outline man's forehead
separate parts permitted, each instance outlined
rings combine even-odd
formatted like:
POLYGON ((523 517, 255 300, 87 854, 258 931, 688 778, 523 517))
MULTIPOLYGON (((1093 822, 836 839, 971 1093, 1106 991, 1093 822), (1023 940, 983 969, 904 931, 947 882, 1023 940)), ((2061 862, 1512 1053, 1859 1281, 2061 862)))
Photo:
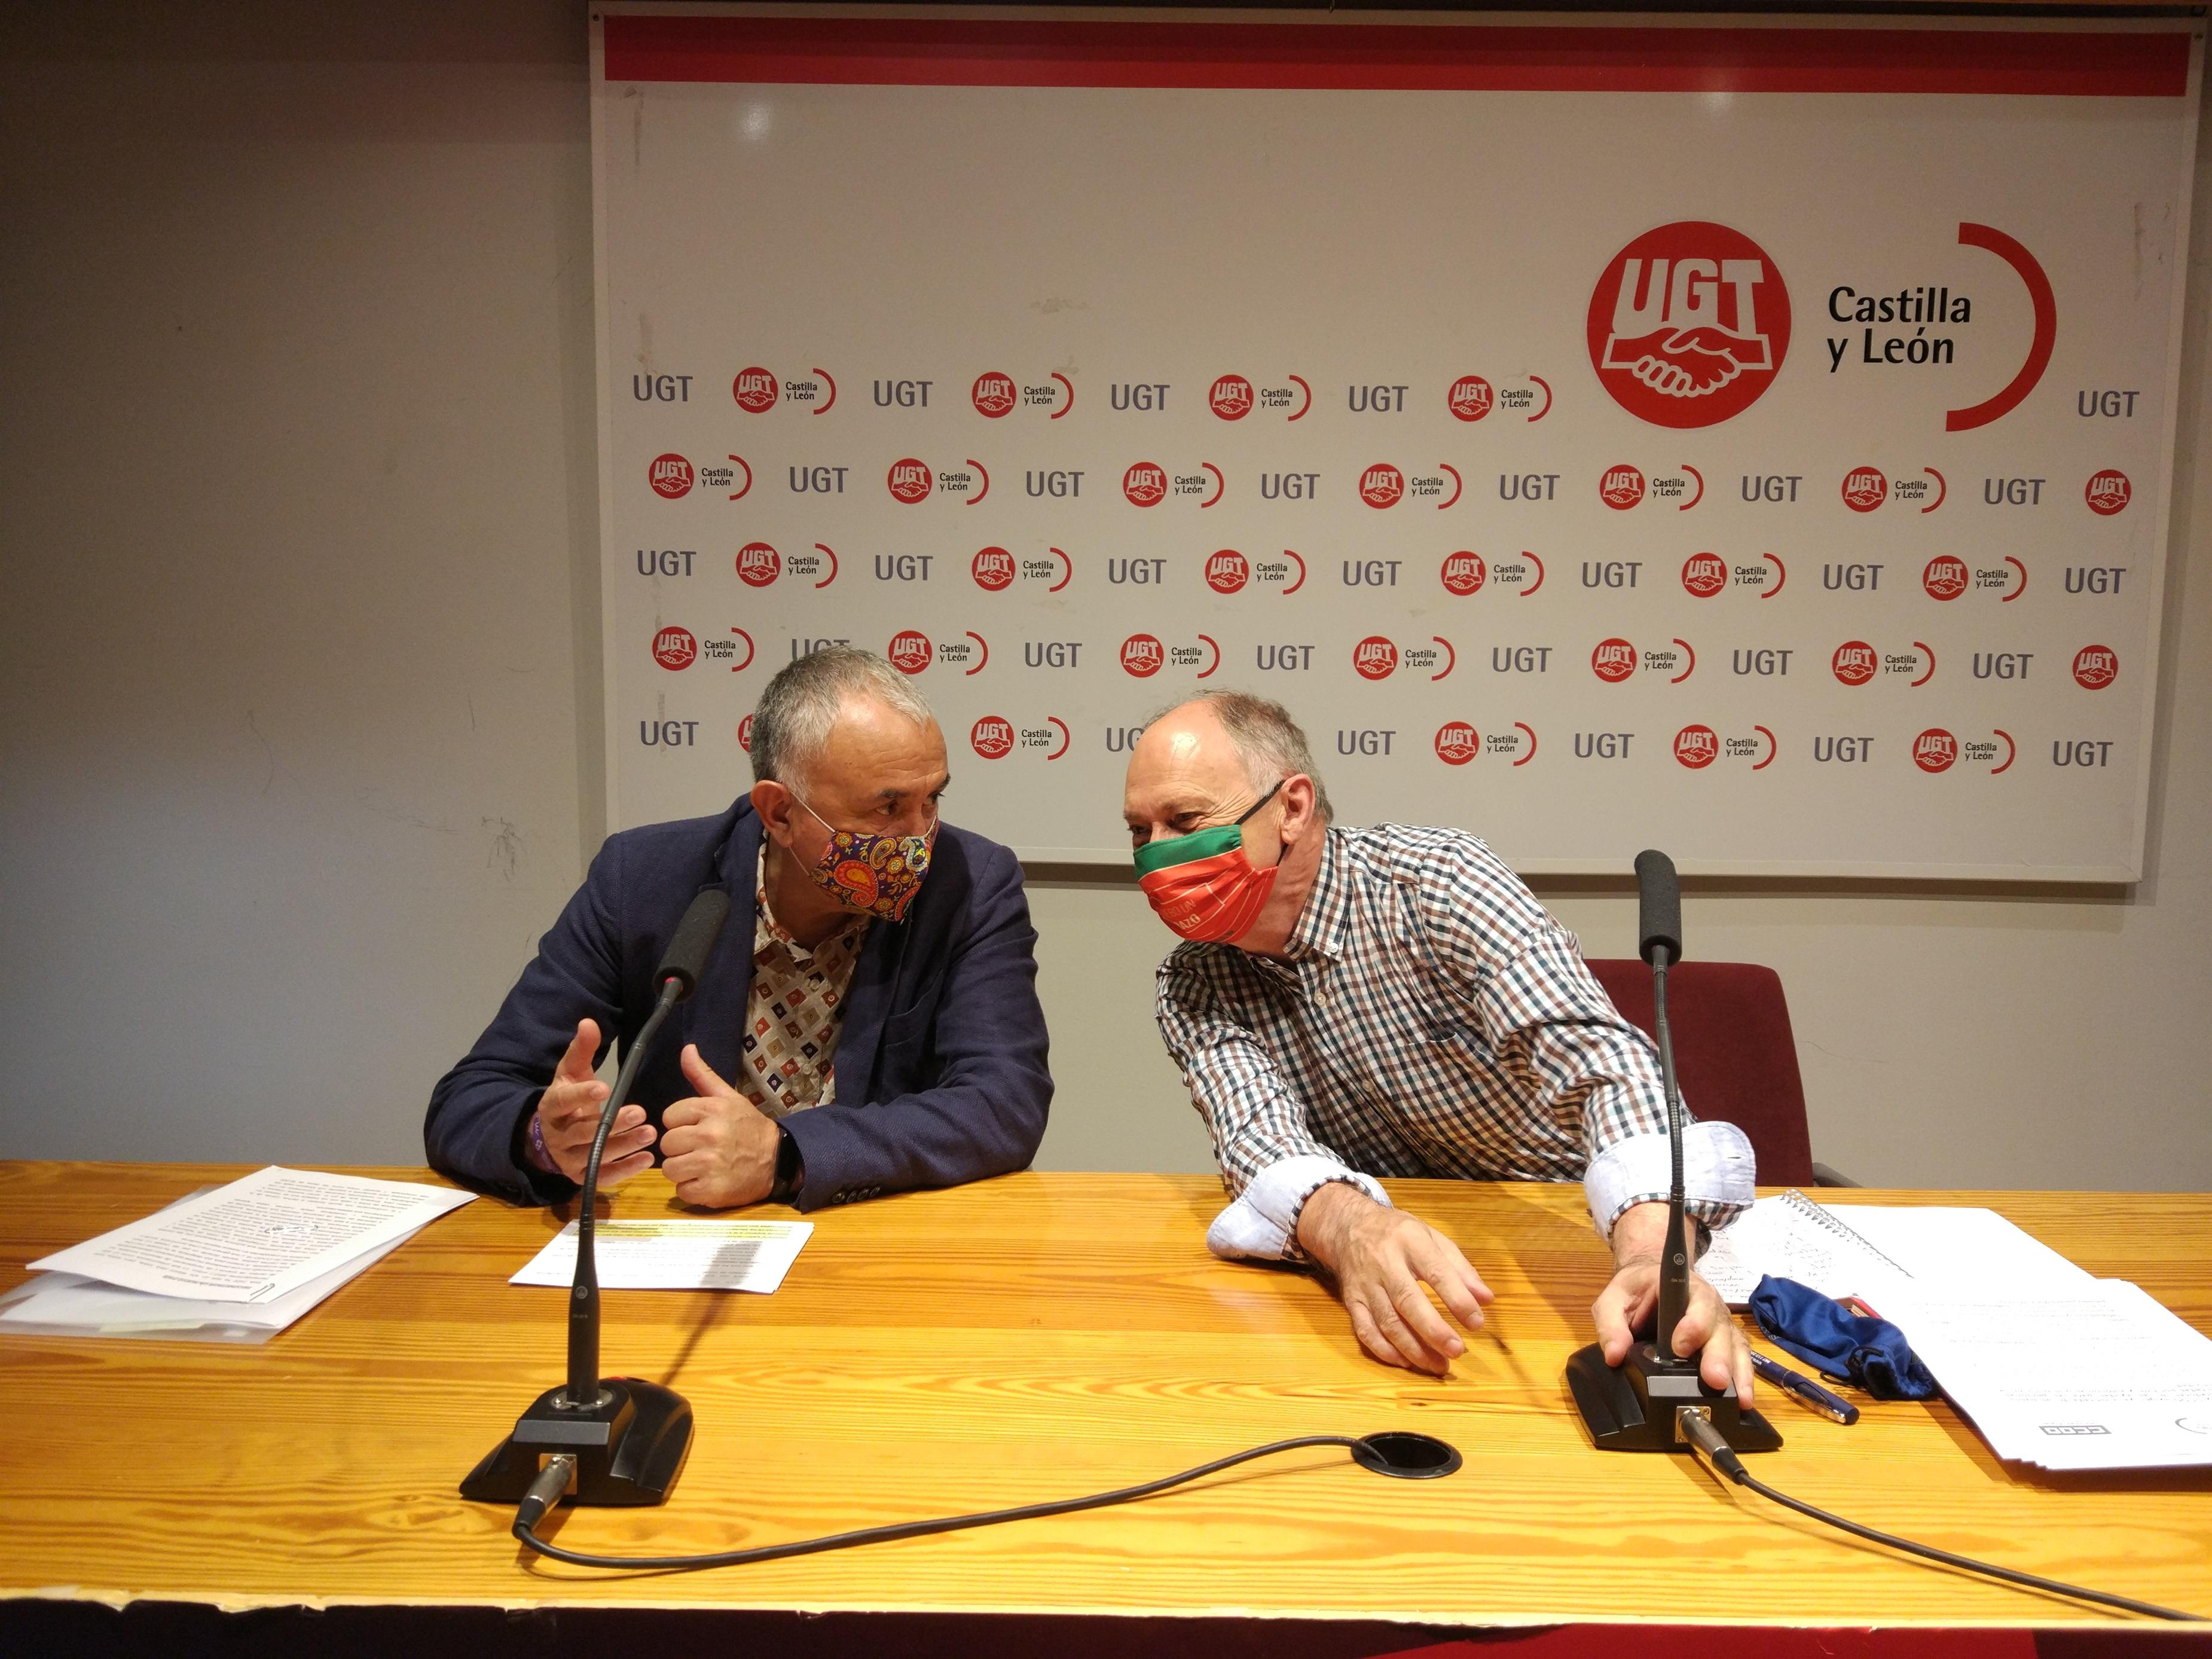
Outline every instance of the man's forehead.
POLYGON ((943 786, 947 775, 945 747, 935 721, 920 721, 876 700, 855 698, 848 702, 830 731, 817 762, 818 782, 857 799, 890 799, 932 792, 943 786))
POLYGON ((1202 702, 1172 709, 1150 724, 1138 741, 1156 763, 1188 769, 1234 760, 1235 744, 1212 710, 1202 702))
POLYGON ((1170 763, 1188 769, 1200 768, 1212 758, 1216 751, 1224 745, 1216 740, 1223 735, 1217 731, 1209 732, 1198 722, 1185 719, 1166 732, 1164 744, 1165 757, 1170 763))

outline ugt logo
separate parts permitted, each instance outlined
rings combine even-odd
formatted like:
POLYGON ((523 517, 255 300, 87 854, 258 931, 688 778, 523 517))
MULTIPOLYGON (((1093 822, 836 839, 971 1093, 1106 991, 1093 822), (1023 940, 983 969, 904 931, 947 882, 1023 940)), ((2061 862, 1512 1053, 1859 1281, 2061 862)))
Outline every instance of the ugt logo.
POLYGON ((1674 744, 1674 753, 1679 763, 1690 769, 1701 769, 1711 765, 1719 755, 1718 737, 1713 729, 1702 724, 1692 724, 1678 732, 1674 744))
POLYGON ((781 559, 776 549, 764 542, 748 543, 739 550, 735 562, 736 574, 748 586, 764 587, 776 580, 781 571, 781 559))
POLYGON ((1628 412, 1654 424, 1676 428, 1708 427, 1739 415, 1765 392, 1785 360, 1791 325, 1789 296, 1779 271, 1756 243, 1728 226, 1695 221, 1670 223, 1646 232, 1617 252, 1597 282, 1588 312, 1587 337, 1593 366, 1608 393, 1628 412))
POLYGON ((983 548, 975 555, 971 565, 971 574, 977 585, 988 592, 1004 591, 1014 580, 1014 558, 1007 549, 994 546, 983 548))
POLYGON ((1635 671, 1637 661, 1634 647, 1629 641, 1615 637, 1601 641, 1592 653, 1592 669, 1597 677, 1608 684, 1619 684, 1629 678, 1635 671))
POLYGON ((741 369, 732 380, 732 398, 742 410, 750 414, 764 412, 775 405, 780 392, 775 375, 766 368, 756 366, 741 369))
POLYGON ((2111 516, 2124 509, 2131 499, 2131 485, 2126 475, 2116 470, 2108 469, 2094 475, 2085 487, 2085 500, 2092 511, 2102 516, 2111 516))
POLYGON ((1923 590, 1933 599, 1945 602, 1954 599, 1966 591, 1971 574, 1965 562, 1957 556, 1940 555, 1929 561, 1923 572, 1923 590))
POLYGON ((1880 470, 1869 465, 1853 468, 1845 477, 1841 486, 1841 498, 1854 512, 1869 513, 1881 506, 1888 495, 1888 480, 1880 470))
POLYGON ((887 486, 893 498, 902 504, 915 504, 927 498, 931 493, 933 480, 929 465, 919 459, 906 458, 894 463, 887 473, 887 486))
POLYGON ((671 453, 659 455, 648 465, 648 482, 654 493, 665 499, 678 499, 690 492, 694 482, 694 471, 691 463, 684 456, 671 453))
POLYGON ((1395 466, 1387 463, 1378 463, 1366 468, 1363 473, 1359 486, 1360 498, 1372 508, 1387 508, 1396 504, 1405 494, 1404 474, 1395 466))
POLYGON ((1832 658, 1832 672, 1839 682, 1848 686, 1863 686, 1873 679, 1877 671, 1876 653, 1873 647, 1865 641, 1850 641, 1838 647, 1832 658))
POLYGON ((1646 489, 1645 479, 1638 468, 1622 464, 1608 467, 1601 476, 1599 489, 1601 497, 1612 509, 1626 511, 1644 501, 1646 489))
POLYGON ((1441 568, 1441 580, 1446 590, 1457 596, 1465 597, 1474 594, 1482 587, 1487 577, 1486 562, 1478 555, 1468 550, 1459 550, 1447 556, 1441 568))
POLYGON ((885 655, 896 668, 908 675, 919 674, 927 668, 933 659, 933 647, 927 635, 916 630, 905 630, 893 636, 885 655))
POLYGON ((2109 686, 2118 676, 2117 653, 2110 647, 2101 645, 2090 645, 2081 649, 2074 659, 2072 672, 2077 684, 2086 690, 2097 690, 2109 686))
POLYGON ((1691 556, 1683 567, 1682 580, 1686 590, 1694 597, 1707 599, 1717 594, 1728 585, 1729 569, 1726 562, 1714 553, 1702 552, 1691 556))
POLYGON ((1459 421, 1471 422, 1480 420, 1491 411, 1494 404, 1494 394, 1490 383, 1481 376, 1470 374, 1458 378, 1449 390, 1447 398, 1449 410, 1459 421))
POLYGON ((1914 741, 1911 754, 1914 763, 1925 773, 1939 774, 1948 769, 1959 758, 1959 744, 1954 734, 1945 728, 1931 728, 1921 732, 1914 741))
POLYGON ((1389 677, 1398 666, 1399 654, 1394 642, 1386 637, 1378 635, 1364 638, 1354 648, 1353 665, 1357 672, 1368 680, 1378 680, 1389 677))
POLYGON ((678 626, 670 625, 659 629, 653 639, 652 653, 655 661, 665 669, 676 672, 688 668, 696 659, 698 650, 696 638, 689 630, 678 626))
POLYGON ((1125 672, 1135 678, 1150 678, 1159 671, 1164 661, 1164 651, 1161 641, 1155 636, 1146 634, 1137 634, 1125 640, 1121 649, 1121 663, 1125 672))
POLYGON ((970 733, 971 746, 980 757, 993 760, 1002 758, 1011 752, 1014 745, 1014 733, 1010 721, 1000 716, 987 714, 975 722, 970 733))

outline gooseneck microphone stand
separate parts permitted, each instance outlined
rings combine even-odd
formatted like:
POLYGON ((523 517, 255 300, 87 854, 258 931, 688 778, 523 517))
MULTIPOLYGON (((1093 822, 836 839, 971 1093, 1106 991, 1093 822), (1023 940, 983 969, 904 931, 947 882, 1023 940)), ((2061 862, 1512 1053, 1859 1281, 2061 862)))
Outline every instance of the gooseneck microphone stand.
MULTIPOLYGON (((1656 1346, 1662 1355, 1673 1360, 1690 1358, 1677 1353, 1673 1342, 1675 1331, 1687 1308, 1689 1250, 1684 1169, 1683 1128, 1667 1011, 1667 976, 1673 952, 1668 940, 1659 939, 1649 943, 1647 959, 1652 969, 1656 1034, 1668 1121, 1670 1162, 1669 1218, 1663 1247, 1655 1331, 1656 1346)), ((1648 853, 1644 857, 1664 856, 1648 853)))
POLYGON ((698 894, 679 923, 655 977, 659 991, 653 1012, 628 1048, 615 1085, 603 1108, 587 1161, 578 1212, 575 1275, 569 1303, 567 1382, 539 1396, 517 1421, 512 1432, 478 1464, 459 1486, 465 1499, 518 1504, 556 1462, 565 1474, 559 1492, 577 1504, 621 1506, 654 1504, 665 1501, 688 1454, 694 1418, 689 1403, 673 1390, 641 1378, 600 1376, 600 1304, 595 1259, 595 1205, 601 1159, 611 1131, 654 1038, 671 1011, 692 993, 731 906, 728 892, 712 887, 698 894))
POLYGON ((1597 1344, 1579 1350, 1570 1358, 1565 1375, 1578 1412, 1600 1450, 1689 1451, 1693 1449, 1680 1425, 1685 1413, 1700 1417, 1736 1452, 1778 1449, 1782 1437, 1758 1412, 1741 1409, 1732 1385, 1717 1390, 1703 1382, 1697 1355, 1678 1353, 1674 1338, 1688 1306, 1691 1258, 1685 1194, 1682 1114, 1667 1015, 1666 981, 1668 967, 1680 959, 1680 894, 1675 869, 1665 854, 1647 849, 1634 861, 1639 884, 1640 951, 1653 970, 1656 1036, 1668 1115, 1670 1154, 1669 1214, 1662 1255, 1654 1337, 1633 1346, 1620 1365, 1609 1365, 1597 1344))

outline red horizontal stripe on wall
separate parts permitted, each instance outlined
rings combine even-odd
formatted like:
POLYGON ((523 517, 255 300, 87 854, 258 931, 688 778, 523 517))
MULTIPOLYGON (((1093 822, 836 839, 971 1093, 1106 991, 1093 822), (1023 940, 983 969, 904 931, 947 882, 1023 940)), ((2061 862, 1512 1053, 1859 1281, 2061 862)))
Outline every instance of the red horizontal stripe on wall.
POLYGON ((902 85, 1480 91, 1929 93, 2078 96, 2182 97, 2186 90, 2190 43, 2185 33, 1804 28, 1527 27, 819 17, 609 15, 605 21, 605 73, 609 81, 902 85))

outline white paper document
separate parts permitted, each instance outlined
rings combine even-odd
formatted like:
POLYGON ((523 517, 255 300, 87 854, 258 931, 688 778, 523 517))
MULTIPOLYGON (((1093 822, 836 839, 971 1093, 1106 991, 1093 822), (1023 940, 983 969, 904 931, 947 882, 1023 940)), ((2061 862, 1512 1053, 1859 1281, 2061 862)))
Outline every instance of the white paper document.
POLYGON ((1767 1274, 1790 1279, 1832 1297, 1861 1293, 1871 1297, 1890 1284, 1911 1279, 1911 1273, 1842 1223, 1833 1213, 1795 1191, 1757 1200, 1729 1225, 1717 1232, 1696 1268, 1732 1307, 1746 1306, 1760 1279, 1767 1274))
POLYGON ((67 1272, 40 1273, 0 1298, 0 1331, 34 1334, 110 1336, 192 1336, 210 1340, 256 1343, 289 1326, 346 1283, 413 1237, 411 1232, 386 1242, 295 1290, 260 1304, 242 1304, 189 1299, 123 1288, 67 1272))
POLYGON ((271 1167, 29 1264, 33 1269, 71 1273, 126 1289, 203 1302, 237 1304, 270 1304, 471 1200, 472 1194, 444 1188, 271 1167))
POLYGON ((2212 1342, 2130 1282, 2085 1279, 2077 1287, 2024 1293, 1990 1286, 1978 1295, 1953 1287, 1896 1291, 1880 1311, 1899 1326, 1952 1401, 2001 1457, 2060 1471, 2212 1465, 2212 1342))
MULTIPOLYGON (((601 1221, 596 1224, 594 1255, 599 1283, 605 1289, 715 1289, 769 1293, 776 1290, 814 1229, 811 1222, 677 1218, 660 1220, 601 1221)), ((510 1280, 518 1285, 568 1286, 574 1281, 577 1225, 572 1221, 510 1280)))
POLYGON ((1975 1289, 2079 1291, 2095 1282, 2089 1274, 1989 1208, 1951 1206, 1823 1206, 1794 1191, 1759 1200, 1717 1235, 1697 1268, 1731 1306, 1744 1306, 1763 1274, 1790 1279, 1830 1297, 1858 1296, 1884 1312, 1883 1295, 1903 1285, 1966 1285, 1975 1289))
POLYGON ((2083 1291, 2097 1282, 2091 1274, 1996 1212, 1984 1207, 1838 1206, 1831 1212, 1923 1284, 1968 1282, 1984 1288, 2083 1291))

